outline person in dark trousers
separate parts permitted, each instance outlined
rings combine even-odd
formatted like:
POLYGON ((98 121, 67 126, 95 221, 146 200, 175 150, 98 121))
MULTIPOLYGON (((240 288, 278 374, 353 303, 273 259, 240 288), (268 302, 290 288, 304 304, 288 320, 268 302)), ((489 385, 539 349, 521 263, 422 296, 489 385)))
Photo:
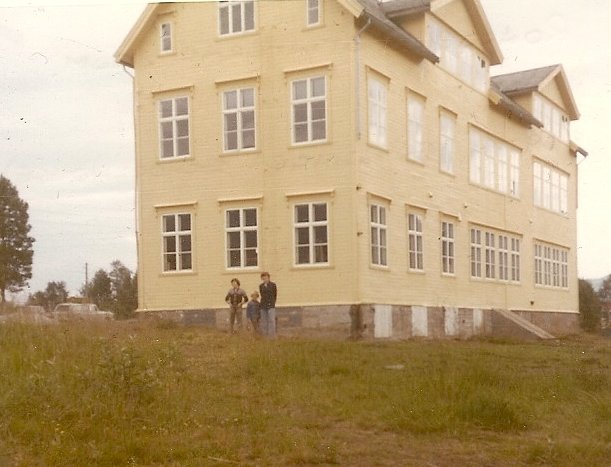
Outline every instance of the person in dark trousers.
POLYGON ((226 303, 229 305, 230 317, 230 333, 234 333, 234 325, 237 320, 237 325, 238 331, 242 326, 242 305, 248 302, 248 297, 245 291, 240 288, 240 281, 236 278, 231 280, 232 288, 227 293, 225 299, 226 303))
POLYGON ((264 272, 260 275, 262 282, 259 287, 260 297, 261 323, 260 328, 263 335, 272 338, 276 336, 276 312, 275 308, 277 296, 277 287, 275 283, 271 282, 269 272, 264 272))
POLYGON ((246 312, 247 318, 252 326, 254 337, 258 336, 260 332, 259 326, 260 322, 260 311, 259 292, 255 291, 251 293, 251 299, 247 305, 246 312))

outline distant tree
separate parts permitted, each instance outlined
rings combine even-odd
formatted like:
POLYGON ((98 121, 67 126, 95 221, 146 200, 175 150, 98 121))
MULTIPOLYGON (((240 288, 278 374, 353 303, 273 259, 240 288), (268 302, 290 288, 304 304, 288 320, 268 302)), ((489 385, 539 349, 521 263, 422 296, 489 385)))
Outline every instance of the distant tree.
POLYGON ((132 315, 137 307, 137 277, 126 267, 120 261, 116 260, 111 263, 112 269, 109 274, 111 282, 112 294, 114 301, 112 310, 117 318, 126 318, 132 315))
POLYGON ((600 330, 601 322, 601 305, 598 297, 590 283, 585 280, 579 279, 579 301, 580 323, 583 330, 590 332, 596 332, 600 330))
POLYGON ((20 198, 17 190, 8 179, 0 174, 0 307, 6 302, 6 291, 13 292, 20 292, 31 277, 33 252, 32 246, 35 240, 29 234, 31 227, 28 222, 29 218, 28 211, 29 205, 20 198))
POLYGON ((599 290, 598 291, 598 296, 601 301, 611 301, 611 274, 604 279, 602 284, 599 290))
POLYGON ((81 290, 81 294, 87 297, 101 309, 108 311, 112 309, 113 303, 111 284, 111 280, 107 272, 100 268, 94 275, 94 276, 88 285, 84 286, 81 290))
POLYGON ((39 291, 29 297, 28 304, 33 305, 38 305, 43 306, 46 310, 51 311, 54 309, 57 304, 66 302, 69 295, 68 291, 66 287, 66 283, 62 281, 56 282, 49 282, 46 287, 45 291, 39 291))

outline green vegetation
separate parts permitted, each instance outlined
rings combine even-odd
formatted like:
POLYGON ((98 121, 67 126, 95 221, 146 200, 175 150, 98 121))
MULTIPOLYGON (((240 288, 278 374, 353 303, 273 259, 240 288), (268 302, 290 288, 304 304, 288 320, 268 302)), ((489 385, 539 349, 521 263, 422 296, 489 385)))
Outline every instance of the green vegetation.
POLYGON ((152 322, 121 321, 106 323, 77 322, 45 327, 16 323, 2 324, 0 333, 0 465, 140 465, 153 466, 342 464, 347 465, 606 465, 611 455, 611 351, 608 341, 592 336, 540 343, 469 341, 356 342, 300 339, 256 340, 246 335, 232 336, 211 330, 156 324, 152 322))

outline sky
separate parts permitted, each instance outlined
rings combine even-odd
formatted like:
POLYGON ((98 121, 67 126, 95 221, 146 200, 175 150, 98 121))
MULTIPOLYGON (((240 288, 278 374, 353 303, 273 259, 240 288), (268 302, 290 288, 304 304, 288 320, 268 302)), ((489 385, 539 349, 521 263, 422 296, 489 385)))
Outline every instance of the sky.
MULTIPOLYGON (((98 269, 109 270, 111 261, 119 260, 134 272, 136 268, 134 197, 134 150, 131 76, 114 61, 113 55, 147 4, 138 1, 94 0, 0 0, 0 172, 15 185, 21 198, 29 204, 31 235, 35 237, 33 275, 28 288, 17 299, 45 288, 49 281, 65 281, 71 294, 77 295, 88 273, 90 279, 98 269)), ((582 118, 571 125, 571 139, 590 153, 579 162, 578 269, 580 278, 598 278, 611 274, 611 140, 608 136, 611 128, 611 1, 602 0, 480 0, 504 56, 504 63, 491 69, 493 75, 562 63, 582 118)))

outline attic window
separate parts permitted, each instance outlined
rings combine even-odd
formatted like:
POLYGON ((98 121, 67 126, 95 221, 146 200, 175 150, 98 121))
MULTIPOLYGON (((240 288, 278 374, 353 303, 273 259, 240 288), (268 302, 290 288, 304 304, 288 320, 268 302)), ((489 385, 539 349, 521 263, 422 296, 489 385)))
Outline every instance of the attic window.
POLYGON ((161 26, 161 39, 160 43, 161 48, 161 52, 168 52, 172 51, 172 44, 171 27, 171 23, 163 23, 161 26))
POLYGON ((243 1, 223 1, 219 2, 219 29, 220 35, 229 35, 247 32, 255 29, 254 10, 254 0, 245 0, 243 1))

